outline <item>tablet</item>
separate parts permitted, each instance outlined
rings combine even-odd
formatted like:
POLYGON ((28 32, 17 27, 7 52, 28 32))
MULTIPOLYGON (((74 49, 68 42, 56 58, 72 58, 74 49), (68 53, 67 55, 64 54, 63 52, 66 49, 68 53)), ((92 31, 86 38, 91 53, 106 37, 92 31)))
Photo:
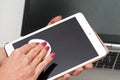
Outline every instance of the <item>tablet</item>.
MULTIPOLYGON (((8 55, 10 55, 13 50, 22 46, 27 43, 29 43, 30 40, 37 39, 41 40, 41 39, 46 41, 50 44, 51 48, 51 51, 56 53, 56 57, 54 59, 51 63, 47 68, 45 71, 46 77, 47 80, 53 80, 61 76, 87 64, 94 61, 98 60, 103 57, 107 54, 107 52, 103 43, 99 39, 96 34, 87 21, 82 13, 77 13, 75 14, 70 16, 62 20, 51 25, 45 27, 27 35, 9 43, 5 45, 5 49, 8 55)), ((44 76, 45 78, 45 75, 44 76)))

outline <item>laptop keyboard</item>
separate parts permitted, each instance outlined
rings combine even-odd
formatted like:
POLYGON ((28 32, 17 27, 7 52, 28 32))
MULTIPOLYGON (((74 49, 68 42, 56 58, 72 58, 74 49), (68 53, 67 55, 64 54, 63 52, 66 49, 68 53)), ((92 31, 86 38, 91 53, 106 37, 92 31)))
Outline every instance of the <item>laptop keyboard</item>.
POLYGON ((120 70, 120 52, 116 52, 110 51, 112 52, 108 52, 110 53, 104 58, 94 63, 93 62, 94 68, 106 69, 119 70, 120 70))

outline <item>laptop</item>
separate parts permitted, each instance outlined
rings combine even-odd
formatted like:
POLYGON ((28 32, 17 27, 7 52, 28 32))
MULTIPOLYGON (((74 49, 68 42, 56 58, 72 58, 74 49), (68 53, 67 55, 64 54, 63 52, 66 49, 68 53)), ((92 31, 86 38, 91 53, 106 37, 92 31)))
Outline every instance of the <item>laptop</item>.
POLYGON ((98 34, 100 37, 108 47, 110 49, 110 53, 104 58, 94 63, 94 68, 90 70, 84 71, 83 72, 81 75, 74 77, 71 78, 71 80, 119 80, 120 78, 120 38, 120 0, 26 0, 25 5, 23 20, 21 35, 22 36, 41 28, 47 25, 48 22, 54 17, 58 15, 62 15, 63 17, 64 18, 78 12, 82 12, 86 17, 89 23, 98 34))

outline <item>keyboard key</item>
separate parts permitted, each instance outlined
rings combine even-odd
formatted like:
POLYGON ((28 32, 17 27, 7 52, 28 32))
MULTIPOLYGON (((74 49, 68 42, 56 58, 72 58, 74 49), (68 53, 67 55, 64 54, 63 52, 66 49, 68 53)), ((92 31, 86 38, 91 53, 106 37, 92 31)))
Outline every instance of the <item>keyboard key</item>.
POLYGON ((115 69, 120 69, 120 58, 118 58, 115 65, 115 69))
POLYGON ((119 65, 117 64, 114 69, 120 70, 120 63, 119 65))
POLYGON ((113 67, 113 65, 105 65, 104 68, 112 69, 113 67))

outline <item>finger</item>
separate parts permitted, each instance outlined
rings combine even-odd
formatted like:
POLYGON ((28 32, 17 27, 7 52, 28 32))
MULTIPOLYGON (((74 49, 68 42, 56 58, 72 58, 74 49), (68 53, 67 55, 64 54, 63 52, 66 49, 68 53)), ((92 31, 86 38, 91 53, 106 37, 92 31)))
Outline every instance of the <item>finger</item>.
POLYGON ((49 25, 59 21, 62 19, 62 16, 58 16, 56 17, 51 20, 50 21, 48 24, 49 25))
POLYGON ((81 74, 84 69, 81 67, 77 69, 71 73, 72 76, 76 76, 81 74))
POLYGON ((53 59, 55 57, 55 53, 51 53, 48 57, 45 58, 42 62, 38 64, 35 70, 35 74, 38 78, 39 75, 46 67, 53 59))
POLYGON ((3 61, 7 58, 7 56, 6 52, 4 48, 0 47, 0 65, 1 65, 3 61))
POLYGON ((16 53, 20 55, 25 54, 30 51, 30 50, 36 46, 36 44, 34 43, 30 43, 32 44, 26 44, 23 46, 19 48, 18 48, 12 52, 12 55, 16 54, 16 53))
POLYGON ((50 47, 49 46, 45 46, 47 47, 44 47, 38 55, 33 59, 32 64, 35 66, 37 66, 43 59, 47 53, 50 47))
POLYGON ((84 67, 85 71, 86 70, 93 68, 93 64, 91 63, 90 63, 85 66, 84 67))
POLYGON ((64 76, 57 79, 55 80, 67 80, 71 77, 70 74, 65 74, 64 76))
POLYGON ((28 56, 31 62, 40 52, 40 50, 41 52, 44 47, 44 45, 45 47, 47 43, 45 42, 41 43, 42 44, 38 43, 38 45, 32 49, 27 53, 27 58, 28 56))

